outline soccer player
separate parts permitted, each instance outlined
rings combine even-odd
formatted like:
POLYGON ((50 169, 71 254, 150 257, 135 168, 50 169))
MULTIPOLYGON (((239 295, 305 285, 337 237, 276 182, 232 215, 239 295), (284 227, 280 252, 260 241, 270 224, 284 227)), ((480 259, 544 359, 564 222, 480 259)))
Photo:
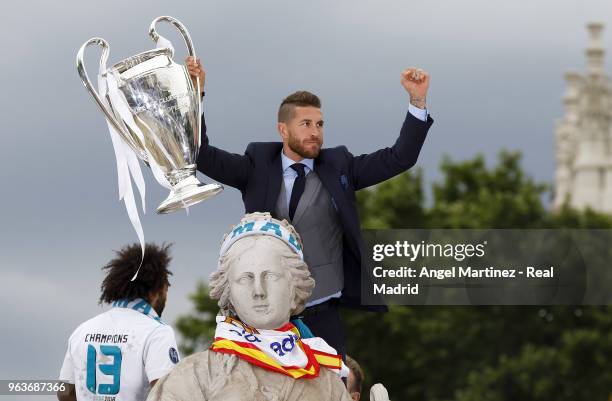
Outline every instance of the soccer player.
POLYGON ((170 372, 179 359, 173 328, 159 320, 165 305, 169 283, 168 276, 172 274, 168 269, 170 259, 168 246, 146 245, 144 260, 135 281, 130 281, 141 263, 141 247, 135 243, 116 252, 116 257, 102 268, 108 273, 101 286, 100 303, 112 304, 112 308, 81 324, 69 338, 68 347, 61 370, 59 380, 65 383, 66 390, 57 394, 59 401, 80 400, 128 401, 145 400, 149 390, 158 379, 170 372))
MULTIPOLYGON (((306 307, 299 316, 316 337, 320 337, 342 355, 346 354, 346 337, 340 311, 341 306, 364 310, 384 312, 388 309, 382 296, 363 301, 364 288, 373 288, 373 273, 363 266, 361 258, 363 245, 355 191, 386 181, 415 165, 433 120, 426 109, 426 98, 430 81, 429 73, 411 66, 400 73, 400 82, 409 96, 405 120, 394 144, 371 153, 355 156, 344 146, 323 149, 324 123, 320 99, 315 94, 305 91, 298 91, 286 97, 279 106, 276 126, 281 142, 252 142, 248 144, 244 154, 231 153, 210 144, 203 114, 201 126, 201 143, 196 168, 211 178, 241 191, 246 213, 267 212, 280 220, 286 219, 298 232, 304 244, 304 258, 316 283, 306 307)), ((188 57, 186 63, 193 82, 199 76, 200 92, 204 91, 205 73, 200 62, 188 57)), ((361 110, 355 110, 356 120, 367 118, 361 110)), ((379 136, 377 132, 368 134, 373 138, 379 136)))

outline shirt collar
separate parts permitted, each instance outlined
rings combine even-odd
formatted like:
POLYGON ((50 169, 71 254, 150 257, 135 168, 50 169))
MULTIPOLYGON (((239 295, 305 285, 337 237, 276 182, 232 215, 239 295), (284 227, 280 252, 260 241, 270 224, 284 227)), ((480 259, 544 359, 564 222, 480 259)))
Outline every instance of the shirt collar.
MULTIPOLYGON (((291 166, 292 165, 297 163, 285 155, 283 151, 281 151, 281 156, 283 172, 286 172, 291 166)), ((314 159, 306 159, 306 158, 298 162, 306 166, 305 173, 306 174, 307 174, 314 169, 314 159)))

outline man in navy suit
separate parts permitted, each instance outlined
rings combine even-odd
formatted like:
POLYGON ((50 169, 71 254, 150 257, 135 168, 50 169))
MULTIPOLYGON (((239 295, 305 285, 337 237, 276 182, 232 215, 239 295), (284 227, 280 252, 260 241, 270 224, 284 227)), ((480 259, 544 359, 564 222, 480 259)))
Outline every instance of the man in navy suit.
MULTIPOLYGON (((339 305, 375 311, 387 311, 382 298, 378 305, 361 305, 361 291, 371 291, 371 272, 361 271, 361 257, 362 241, 355 191, 380 183, 407 170, 415 164, 429 128, 433 122, 426 109, 426 96, 430 80, 429 73, 412 67, 401 72, 401 83, 409 95, 408 112, 395 145, 355 157, 345 146, 323 148, 323 116, 319 98, 310 92, 300 91, 286 97, 279 107, 277 127, 282 142, 250 142, 242 155, 228 152, 210 145, 203 116, 201 144, 197 161, 197 169, 217 181, 241 190, 246 212, 269 212, 276 218, 289 220, 302 236, 305 259, 316 282, 316 287, 301 317, 315 335, 323 338, 341 354, 346 354, 344 329, 340 318, 339 305)), ((200 76, 200 92, 204 89, 205 73, 199 61, 188 58, 186 63, 195 85, 195 77, 200 76)))

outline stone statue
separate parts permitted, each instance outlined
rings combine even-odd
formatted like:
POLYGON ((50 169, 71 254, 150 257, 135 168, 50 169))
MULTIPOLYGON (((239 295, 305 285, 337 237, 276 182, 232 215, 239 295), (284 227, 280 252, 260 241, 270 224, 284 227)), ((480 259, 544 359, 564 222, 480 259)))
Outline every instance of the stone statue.
POLYGON ((303 259, 300 238, 291 225, 271 218, 267 213, 247 214, 225 237, 221 248, 218 268, 210 277, 210 296, 217 300, 220 308, 214 342, 209 349, 186 358, 180 362, 170 374, 159 380, 148 396, 147 401, 287 400, 292 401, 351 400, 339 373, 346 369, 338 354, 320 338, 302 338, 296 327, 289 322, 290 316, 300 313, 314 286, 314 282, 303 259))

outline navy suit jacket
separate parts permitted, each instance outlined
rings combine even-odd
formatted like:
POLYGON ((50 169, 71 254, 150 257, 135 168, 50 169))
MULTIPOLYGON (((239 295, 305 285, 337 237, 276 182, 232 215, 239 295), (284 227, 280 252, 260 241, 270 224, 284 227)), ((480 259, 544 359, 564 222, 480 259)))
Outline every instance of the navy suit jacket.
MULTIPOLYGON (((362 239, 355 191, 377 184, 405 171, 415 164, 433 119, 428 116, 427 121, 421 121, 408 112, 398 138, 393 146, 378 150, 372 153, 354 156, 343 146, 322 149, 314 164, 314 168, 320 180, 329 193, 336 209, 343 229, 343 249, 344 283, 341 300, 343 305, 376 311, 387 311, 381 297, 380 305, 366 306, 361 305, 361 287, 362 283, 361 264, 362 239)), ((202 115, 202 136, 197 162, 198 170, 217 181, 241 191, 246 213, 259 212, 270 212, 274 217, 276 204, 281 188, 283 176, 281 158, 282 142, 255 142, 249 143, 243 155, 231 153, 209 145, 204 118, 202 115)), ((365 288, 372 290, 370 272, 364 272, 363 279, 367 280, 365 288)))

